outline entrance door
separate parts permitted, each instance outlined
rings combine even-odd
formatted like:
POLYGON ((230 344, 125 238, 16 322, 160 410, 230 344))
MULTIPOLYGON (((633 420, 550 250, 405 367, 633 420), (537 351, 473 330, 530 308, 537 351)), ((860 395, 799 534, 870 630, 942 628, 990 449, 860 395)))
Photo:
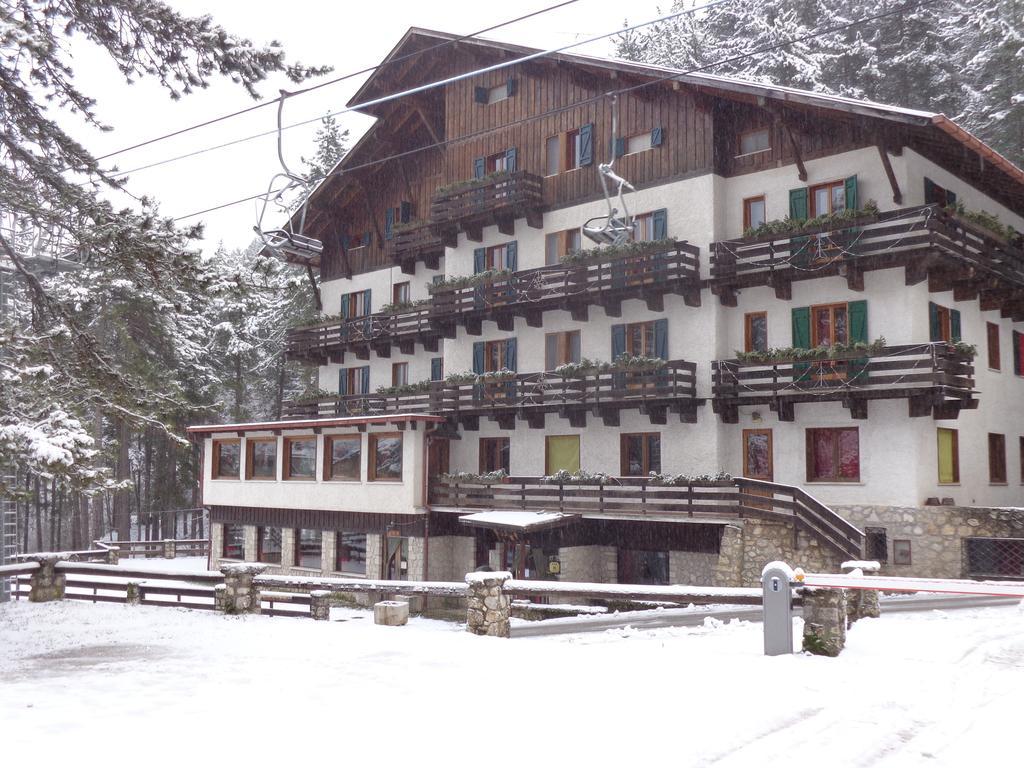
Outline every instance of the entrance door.
MULTIPOLYGON (((748 429, 743 431, 743 475, 747 478, 772 482, 773 478, 773 452, 772 429, 748 429)), ((747 492, 752 495, 770 497, 774 494, 769 489, 748 488, 747 492)), ((771 504, 762 505, 758 503, 751 503, 752 507, 762 509, 771 509, 771 504)))
POLYGON ((408 580, 408 537, 392 537, 388 536, 386 540, 386 552, 384 574, 385 580, 408 580))

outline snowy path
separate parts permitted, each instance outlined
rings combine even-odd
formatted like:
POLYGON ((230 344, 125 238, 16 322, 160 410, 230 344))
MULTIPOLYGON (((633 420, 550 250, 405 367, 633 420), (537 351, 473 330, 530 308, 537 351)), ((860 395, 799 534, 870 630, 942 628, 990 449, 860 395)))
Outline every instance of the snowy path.
POLYGON ((781 765, 874 766, 893 768, 1003 764, 1018 754, 1017 722, 1024 705, 1024 613, 1017 606, 897 615, 858 622, 840 659, 761 656, 761 627, 750 622, 652 630, 624 629, 519 642, 469 636, 451 624, 415 618, 406 628, 376 628, 365 612, 336 610, 332 623, 258 617, 230 617, 171 609, 63 603, 0 605, 0 753, 4 762, 28 759, 46 764, 61 754, 79 765, 106 765, 119 754, 150 766, 251 762, 300 764, 319 756, 341 764, 389 753, 394 762, 407 766, 520 765, 527 763, 574 766, 664 765, 740 767, 781 765), (98 746, 105 742, 117 745, 114 758, 98 746))

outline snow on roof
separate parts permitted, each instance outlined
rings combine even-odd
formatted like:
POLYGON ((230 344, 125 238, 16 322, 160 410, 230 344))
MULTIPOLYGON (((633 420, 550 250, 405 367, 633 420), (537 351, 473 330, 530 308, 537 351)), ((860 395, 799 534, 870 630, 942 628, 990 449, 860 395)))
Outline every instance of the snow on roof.
POLYGON ((578 518, 578 516, 559 512, 508 510, 489 510, 482 512, 478 512, 462 516, 459 520, 462 523, 473 526, 525 531, 554 527, 567 524, 578 518))
POLYGON ((338 417, 314 419, 269 421, 264 422, 200 425, 187 427, 187 431, 192 434, 201 433, 305 429, 321 427, 336 427, 405 422, 428 422, 435 423, 444 421, 444 417, 423 413, 397 413, 387 415, 338 417))

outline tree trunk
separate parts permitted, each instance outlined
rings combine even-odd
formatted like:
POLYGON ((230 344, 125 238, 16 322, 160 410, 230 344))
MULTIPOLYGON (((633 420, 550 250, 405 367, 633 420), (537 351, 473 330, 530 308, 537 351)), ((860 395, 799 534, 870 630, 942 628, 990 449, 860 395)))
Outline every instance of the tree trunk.
MULTIPOLYGON (((114 492, 112 503, 112 526, 117 531, 119 540, 130 540, 131 536, 130 526, 131 522, 131 489, 122 489, 114 492)), ((116 422, 117 432, 117 459, 115 467, 115 481, 130 480, 130 461, 129 454, 130 434, 128 422, 122 418, 118 418, 116 422)))

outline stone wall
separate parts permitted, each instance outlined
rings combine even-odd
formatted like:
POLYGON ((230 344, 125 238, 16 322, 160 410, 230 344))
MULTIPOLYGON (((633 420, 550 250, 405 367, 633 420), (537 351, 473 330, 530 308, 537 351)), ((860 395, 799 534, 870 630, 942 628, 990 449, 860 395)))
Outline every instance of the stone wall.
POLYGON ((382 577, 383 563, 383 536, 376 534, 367 534, 366 549, 366 577, 370 579, 378 579, 382 577))
POLYGON ((589 545, 591 546, 564 547, 559 549, 560 570, 559 581, 598 583, 615 583, 617 579, 617 549, 613 546, 589 545))
POLYGON ((933 506, 925 507, 905 507, 870 505, 835 506, 834 510, 859 528, 876 527, 886 529, 887 556, 880 572, 885 575, 939 578, 961 578, 967 575, 966 551, 963 539, 969 537, 1024 538, 1024 512, 998 508, 933 506), (910 564, 897 565, 893 561, 893 542, 896 538, 910 540, 911 552, 910 564))
POLYGON ((467 573, 472 572, 475 566, 475 541, 472 537, 454 536, 430 537, 428 567, 428 580, 437 581, 461 581, 467 573))
POLYGON ((407 580, 425 580, 424 539, 419 537, 408 537, 407 580))
POLYGON ((717 554, 680 551, 669 551, 669 580, 671 584, 699 586, 713 586, 715 579, 715 571, 719 558, 717 554))
POLYGON ((223 523, 210 523, 210 560, 212 568, 216 569, 219 562, 221 553, 223 550, 223 523))

